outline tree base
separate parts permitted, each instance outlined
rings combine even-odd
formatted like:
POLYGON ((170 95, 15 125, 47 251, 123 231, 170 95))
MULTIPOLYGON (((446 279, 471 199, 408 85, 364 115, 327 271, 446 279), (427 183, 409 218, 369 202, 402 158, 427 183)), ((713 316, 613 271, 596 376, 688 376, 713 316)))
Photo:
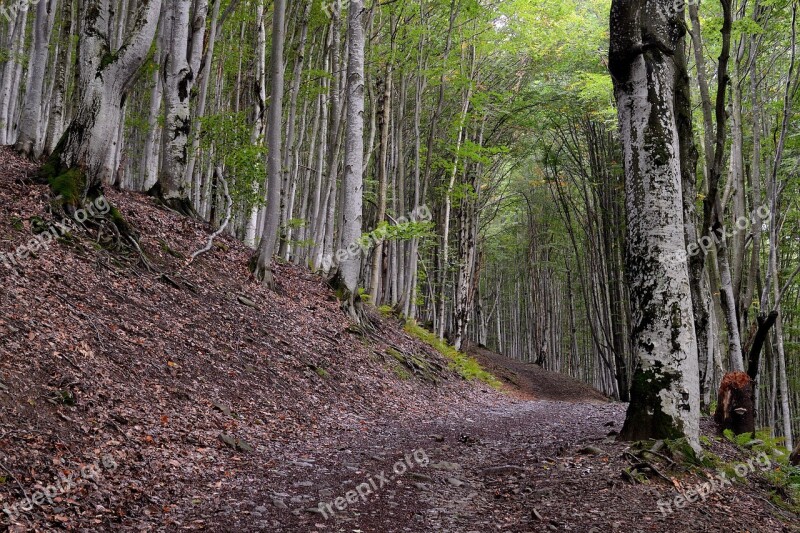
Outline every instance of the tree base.
POLYGON ((371 335, 376 331, 376 325, 374 319, 370 316, 365 303, 360 293, 349 290, 339 271, 337 271, 329 280, 329 284, 336 294, 341 304, 341 308, 356 325, 359 331, 366 336, 371 335))
POLYGON ((622 441, 635 441, 651 439, 674 439, 684 437, 683 429, 676 425, 677 421, 662 411, 661 404, 660 391, 670 387, 671 379, 657 370, 643 370, 637 367, 631 389, 631 402, 627 411, 625 423, 617 440, 622 441))
POLYGON ((263 284, 273 291, 276 289, 276 284, 271 262, 261 260, 260 254, 257 253, 251 257, 248 265, 250 272, 257 281, 263 284))
POLYGON ((794 466, 800 466, 800 444, 798 444, 798 445, 793 452, 790 457, 790 463, 794 466))
POLYGON ((31 141, 19 141, 15 144, 14 149, 22 156, 33 161, 37 161, 37 157, 35 151, 35 144, 31 141))
POLYGON ((39 172, 37 182, 49 185, 53 199, 51 206, 54 215, 63 215, 93 234, 98 244, 108 250, 123 253, 136 253, 149 270, 150 264, 139 245, 139 235, 135 228, 128 222, 118 209, 105 198, 101 184, 95 185, 88 180, 83 170, 79 168, 65 168, 60 161, 60 149, 58 147, 39 172))
POLYGON ((150 196, 154 197, 160 205, 183 216, 196 219, 201 218, 194 208, 189 198, 172 197, 168 198, 164 196, 160 183, 156 183, 147 193, 150 196))

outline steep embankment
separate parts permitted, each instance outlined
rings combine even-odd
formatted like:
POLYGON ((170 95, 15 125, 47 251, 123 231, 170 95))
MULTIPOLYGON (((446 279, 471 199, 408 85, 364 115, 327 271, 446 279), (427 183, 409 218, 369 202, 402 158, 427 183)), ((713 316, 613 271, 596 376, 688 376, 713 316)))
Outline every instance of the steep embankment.
MULTIPOLYGON (((301 268, 283 264, 276 269, 280 290, 272 293, 248 278, 249 250, 231 238, 222 238, 210 252, 186 267, 186 257, 206 243, 209 228, 155 207, 150 199, 137 195, 108 192, 108 197, 142 233, 141 244, 151 268, 135 255, 124 258, 104 250, 85 233, 74 232, 23 259, 16 256, 14 269, 0 263, 0 448, 3 465, 10 471, 0 489, 0 507, 18 502, 39 483, 46 487, 80 465, 112 458, 119 467, 104 472, 100 482, 71 489, 62 500, 20 515, 19 522, 47 529, 60 523, 83 527, 183 523, 184 518, 210 515, 227 479, 241 469, 243 459, 234 447, 253 448, 249 459, 263 467, 300 458, 310 441, 346 440, 371 428, 377 418, 428 418, 476 397, 482 387, 468 385, 448 370, 444 357, 409 336, 391 319, 380 320, 375 340, 355 334, 323 280, 301 268), (414 368, 398 369, 398 355, 413 355, 428 367, 425 373, 439 382, 408 378, 414 368)), ((57 221, 48 212, 48 189, 28 182, 36 169, 4 148, 0 150, 0 252, 11 252, 57 221)))

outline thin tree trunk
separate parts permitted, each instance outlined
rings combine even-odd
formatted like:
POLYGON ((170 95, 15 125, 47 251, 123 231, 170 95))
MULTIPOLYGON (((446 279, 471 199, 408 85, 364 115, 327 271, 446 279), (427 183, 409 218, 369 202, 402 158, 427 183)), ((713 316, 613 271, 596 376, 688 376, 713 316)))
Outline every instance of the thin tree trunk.
POLYGON ((284 90, 284 73, 285 69, 284 56, 285 28, 286 0, 275 0, 273 17, 271 67, 271 97, 268 128, 268 198, 261 241, 257 253, 257 259, 253 269, 255 277, 270 287, 274 286, 274 278, 271 265, 274 253, 280 221, 280 207, 282 176, 281 168, 282 132, 282 105, 284 90))

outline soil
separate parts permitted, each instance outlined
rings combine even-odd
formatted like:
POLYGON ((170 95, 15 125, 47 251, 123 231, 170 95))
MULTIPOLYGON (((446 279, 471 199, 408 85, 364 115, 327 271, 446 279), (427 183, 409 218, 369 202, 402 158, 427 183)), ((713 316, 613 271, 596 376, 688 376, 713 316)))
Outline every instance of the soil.
MULTIPOLYGON (((658 502, 703 480, 703 472, 665 471, 667 480, 654 475, 633 483, 623 473, 631 467, 630 444, 613 440, 624 419, 625 405, 609 401, 591 387, 481 349, 471 352, 506 384, 504 392, 463 380, 449 369, 444 357, 405 333, 399 320, 375 315, 376 333, 364 337, 348 320, 325 280, 296 265, 276 266, 277 291, 270 291, 250 278, 246 264, 252 252, 231 237, 220 238, 211 251, 188 266, 185 259, 204 245, 212 228, 161 208, 145 196, 108 190, 107 197, 140 232, 143 256, 108 251, 93 229, 75 229, 11 267, 0 263, 0 506, 16 513, 0 520, 8 531, 426 532, 643 531, 797 531, 798 517, 770 503, 771 489, 760 471, 670 515, 659 511, 658 502), (27 497, 37 504, 22 511, 27 497), (398 369, 403 359, 416 364, 398 369)), ((30 181, 37 168, 0 147, 0 253, 14 250, 60 219, 49 210, 48 190, 30 181)), ((713 452, 733 462, 748 455, 723 439, 714 439, 713 452)), ((703 430, 713 438, 715 429, 707 419, 703 430)))

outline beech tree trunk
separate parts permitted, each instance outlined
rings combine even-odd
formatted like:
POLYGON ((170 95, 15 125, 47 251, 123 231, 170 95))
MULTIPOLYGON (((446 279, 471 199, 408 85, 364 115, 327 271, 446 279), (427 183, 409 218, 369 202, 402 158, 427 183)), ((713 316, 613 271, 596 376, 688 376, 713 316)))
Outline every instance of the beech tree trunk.
POLYGON ((162 0, 141 0, 135 21, 122 46, 116 50, 110 49, 107 37, 114 21, 109 19, 112 13, 109 0, 87 0, 83 13, 80 35, 78 60, 80 65, 79 86, 80 103, 74 118, 64 134, 44 171, 55 193, 61 196, 65 205, 78 205, 84 200, 98 195, 105 181, 112 181, 114 169, 109 166, 109 150, 115 139, 122 119, 123 104, 137 73, 145 62, 156 32, 162 0))
POLYGON ((48 46, 52 30, 51 19, 51 12, 55 12, 55 0, 43 1, 38 3, 33 30, 34 38, 32 65, 32 69, 29 76, 30 83, 26 90, 25 99, 19 124, 19 132, 15 147, 18 152, 30 157, 40 155, 38 148, 41 143, 40 132, 42 117, 42 110, 43 90, 49 54, 48 46))
POLYGON ((160 188, 159 192, 164 202, 169 206, 185 214, 194 213, 189 195, 191 184, 187 178, 187 166, 189 158, 189 139, 192 123, 190 112, 191 93, 199 70, 203 49, 206 19, 208 12, 208 0, 171 0, 167 5, 164 22, 166 26, 164 37, 168 39, 167 56, 166 63, 163 67, 163 78, 165 113, 161 168, 158 184, 160 188))
POLYGON ((259 245, 254 272, 255 277, 271 287, 274 282, 271 266, 280 222, 280 209, 282 174, 281 170, 282 130, 282 103, 284 91, 284 83, 285 63, 283 59, 284 52, 286 0, 276 0, 274 5, 271 62, 272 66, 271 78, 272 90, 268 121, 268 183, 266 212, 261 241, 259 245))
POLYGON ((687 263, 670 259, 685 253, 680 151, 675 98, 679 83, 687 82, 674 55, 684 53, 683 10, 675 14, 672 0, 615 0, 612 5, 611 19, 610 68, 614 81, 624 155, 628 220, 627 271, 631 293, 633 351, 637 359, 626 422, 619 437, 629 440, 687 437, 693 446, 699 446, 699 418, 700 410, 697 349, 687 263))
POLYGON ((365 35, 362 17, 364 10, 364 0, 351 0, 349 4, 348 21, 349 40, 348 45, 347 90, 347 122, 345 140, 345 151, 342 212, 343 222, 339 243, 341 253, 336 254, 341 257, 335 277, 334 284, 344 289, 344 298, 350 300, 349 310, 354 319, 358 320, 352 304, 358 295, 358 284, 361 267, 362 255, 354 250, 360 242, 362 227, 363 175, 364 153, 364 97, 365 93, 364 70, 365 35))
POLYGON ((61 26, 59 38, 60 44, 55 68, 56 72, 55 77, 52 103, 50 109, 50 114, 46 130, 43 151, 44 155, 51 155, 64 131, 66 115, 66 99, 69 81, 69 75, 73 57, 72 24, 75 9, 74 4, 75 0, 62 0, 61 26))

